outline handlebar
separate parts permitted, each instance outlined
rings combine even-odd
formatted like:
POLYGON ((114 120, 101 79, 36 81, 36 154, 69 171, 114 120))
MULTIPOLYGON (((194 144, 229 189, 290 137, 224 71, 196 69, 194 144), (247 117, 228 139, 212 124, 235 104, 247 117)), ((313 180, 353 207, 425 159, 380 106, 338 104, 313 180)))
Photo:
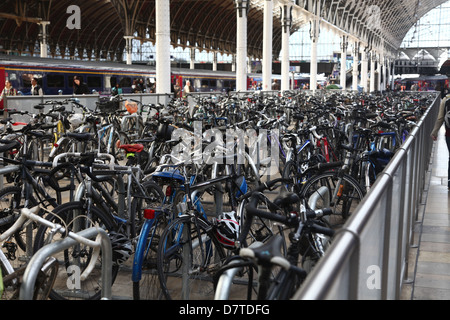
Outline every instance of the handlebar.
POLYGON ((97 154, 89 153, 69 152, 65 153, 62 153, 56 156, 53 161, 52 164, 53 168, 57 166, 60 159, 66 157, 78 157, 93 156, 93 155, 98 159, 105 159, 110 161, 110 167, 112 171, 114 168, 115 159, 113 155, 106 153, 95 153, 97 154))
POLYGON ((62 234, 65 234, 69 237, 84 245, 94 247, 94 248, 99 246, 98 242, 90 240, 79 235, 71 231, 66 230, 66 228, 58 224, 55 224, 44 218, 36 214, 40 210, 40 206, 36 206, 30 209, 28 208, 24 208, 20 210, 20 216, 16 221, 10 228, 0 235, 0 242, 5 240, 12 235, 24 225, 28 219, 38 223, 46 226, 53 229, 62 234))
POLYGON ((260 193, 253 193, 248 204, 245 206, 248 216, 241 230, 240 241, 244 241, 251 227, 252 221, 255 216, 284 224, 291 227, 296 227, 306 217, 306 223, 312 232, 324 234, 328 236, 334 236, 334 230, 329 228, 324 227, 315 223, 313 219, 322 217, 333 213, 332 209, 326 208, 316 210, 306 209, 305 215, 304 217, 295 215, 284 215, 274 212, 264 211, 257 208, 257 204, 260 197, 260 193))

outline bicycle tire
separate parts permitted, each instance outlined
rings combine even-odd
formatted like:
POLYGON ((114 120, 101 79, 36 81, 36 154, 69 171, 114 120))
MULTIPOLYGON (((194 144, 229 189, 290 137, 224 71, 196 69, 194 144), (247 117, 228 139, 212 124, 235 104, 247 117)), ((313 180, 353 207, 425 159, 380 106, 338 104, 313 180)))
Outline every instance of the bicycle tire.
POLYGON ((133 300, 158 300, 162 298, 162 294, 158 277, 157 266, 157 251, 159 242, 162 234, 167 225, 167 220, 163 214, 160 214, 151 225, 149 220, 145 222, 140 234, 134 258, 133 269, 133 300))
POLYGON ((253 280, 256 267, 252 261, 246 261, 237 256, 227 261, 219 272, 215 274, 215 287, 214 300, 253 300, 256 296, 256 281, 253 280))
POLYGON ((157 259, 157 267, 161 288, 166 299, 212 299, 214 294, 213 281, 213 277, 214 269, 220 267, 225 258, 225 254, 224 249, 215 236, 212 234, 213 230, 209 224, 198 218, 185 215, 187 216, 181 216, 172 221, 165 230, 161 238, 158 246, 157 259))
POLYGON ((299 171, 298 165, 292 160, 287 161, 286 163, 282 173, 282 178, 291 181, 290 183, 286 185, 286 186, 289 191, 297 193, 300 192, 301 180, 301 174, 299 171))
POLYGON ((159 185, 155 182, 150 180, 145 182, 141 185, 145 191, 145 195, 136 194, 131 203, 131 215, 130 219, 131 223, 131 232, 130 237, 133 239, 139 234, 141 227, 144 222, 143 213, 144 209, 155 208, 161 207, 165 196, 163 191, 159 185))
MULTIPOLYGON (((71 270, 81 274, 88 265, 92 254, 92 248, 82 245, 77 244, 72 247, 55 256, 58 260, 63 262, 63 268, 61 268, 53 288, 49 295, 50 299, 55 300, 97 300, 101 298, 101 254, 96 266, 87 279, 78 283, 76 276, 71 270), (73 268, 68 268, 72 266, 76 266, 73 268)), ((58 224, 67 225, 67 229, 74 232, 81 230, 81 228, 74 229, 73 217, 86 213, 86 208, 82 202, 69 202, 58 207, 45 217, 48 220, 58 224)), ((117 226, 112 217, 107 215, 95 207, 91 207, 91 215, 88 219, 80 217, 74 221, 86 227, 97 226, 103 229, 107 232, 116 231, 117 226)), ((44 226, 40 226, 37 231, 35 239, 34 250, 35 253, 46 244, 46 239, 51 230, 44 226)), ((117 275, 119 267, 117 264, 113 264, 112 273, 112 284, 117 275)), ((53 241, 57 241, 64 236, 58 235, 53 238, 53 241)))
MULTIPOLYGON (((256 242, 264 243, 277 233, 285 239, 284 233, 285 229, 281 224, 278 224, 271 220, 259 217, 253 217, 248 231, 243 229, 246 224, 246 220, 248 219, 246 211, 246 206, 249 202, 249 199, 244 199, 238 206, 237 214, 238 220, 240 227, 239 243, 241 247, 247 247, 256 242)), ((265 211, 269 210, 266 202, 260 200, 257 205, 258 209, 265 211)), ((286 240, 283 245, 283 252, 286 252, 287 249, 286 240)))
POLYGON ((47 300, 50 294, 57 277, 58 272, 59 268, 59 264, 57 260, 51 257, 45 262, 43 266, 39 272, 36 280, 34 293, 33 296, 33 300, 47 300))
POLYGON ((18 268, 14 270, 14 272, 8 274, 4 272, 4 266, 0 261, 1 271, 2 272, 3 290, 1 297, 0 295, 0 300, 18 300, 20 292, 21 280, 26 268, 26 264, 25 264, 18 268))
POLYGON ((118 164, 121 164, 122 162, 126 162, 126 155, 124 151, 118 147, 121 145, 129 144, 130 142, 129 138, 128 137, 124 132, 120 131, 115 131, 114 134, 112 144, 111 154, 114 156, 115 160, 118 164))
POLYGON ((307 199, 310 204, 311 199, 315 199, 313 209, 330 208, 332 209, 334 213, 330 219, 334 218, 334 222, 328 221, 333 225, 342 223, 349 218, 349 217, 362 200, 365 194, 364 190, 354 178, 346 174, 341 175, 338 171, 328 171, 312 177, 306 182, 301 191, 301 198, 307 199), (339 187, 341 189, 335 190, 340 178, 342 182, 339 187), (336 190, 337 196, 336 200, 332 198, 336 190))
MULTIPOLYGON (((0 212, 2 218, 7 218, 14 215, 14 211, 25 207, 24 199, 22 196, 22 188, 18 186, 9 186, 0 190, 0 212)), ((14 238, 17 244, 21 250, 26 251, 26 240, 25 229, 21 228, 14 234, 14 238)), ((0 227, 0 232, 3 232, 13 225, 14 219, 9 223, 0 227)), ((30 208, 37 205, 37 201, 32 197, 31 197, 27 206, 30 208)), ((37 226, 34 224, 32 225, 35 227, 37 226)))

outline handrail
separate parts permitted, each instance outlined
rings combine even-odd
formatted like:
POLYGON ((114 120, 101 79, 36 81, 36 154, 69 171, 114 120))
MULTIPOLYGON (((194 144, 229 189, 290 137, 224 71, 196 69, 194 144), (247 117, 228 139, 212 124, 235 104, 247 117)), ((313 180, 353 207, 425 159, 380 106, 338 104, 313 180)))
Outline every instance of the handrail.
POLYGON ((438 94, 434 101, 424 114, 405 142, 397 152, 343 228, 338 231, 332 244, 324 256, 315 267, 302 286, 292 299, 307 300, 338 299, 349 300, 371 299, 378 300, 396 300, 400 297, 402 286, 408 279, 409 250, 414 244, 414 226, 418 219, 422 192, 424 191, 428 165, 432 150, 430 134, 437 117, 440 101, 438 94))

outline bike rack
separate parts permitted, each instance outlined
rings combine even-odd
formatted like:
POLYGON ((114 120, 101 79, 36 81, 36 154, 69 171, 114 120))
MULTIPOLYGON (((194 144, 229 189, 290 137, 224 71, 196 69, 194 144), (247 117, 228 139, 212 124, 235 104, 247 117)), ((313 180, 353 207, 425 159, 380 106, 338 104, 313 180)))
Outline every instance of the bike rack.
MULTIPOLYGON (((41 267, 48 257, 67 249, 80 242, 76 240, 68 237, 64 239, 47 245, 43 247, 33 255, 25 271, 20 291, 20 300, 32 300, 33 296, 33 292, 36 280, 41 267)), ((88 239, 92 239, 99 235, 101 240, 100 243, 94 242, 96 245, 101 247, 102 253, 102 296, 101 300, 110 300, 112 295, 111 291, 112 283, 112 251, 110 239, 105 230, 96 227, 92 227, 76 233, 79 236, 88 239)))
POLYGON ((330 206, 329 201, 329 190, 327 187, 323 186, 317 190, 317 191, 312 194, 308 200, 308 204, 310 208, 310 209, 314 210, 316 209, 316 205, 318 201, 318 200, 322 199, 323 200, 328 200, 325 204, 324 202, 323 207, 326 208, 330 206))

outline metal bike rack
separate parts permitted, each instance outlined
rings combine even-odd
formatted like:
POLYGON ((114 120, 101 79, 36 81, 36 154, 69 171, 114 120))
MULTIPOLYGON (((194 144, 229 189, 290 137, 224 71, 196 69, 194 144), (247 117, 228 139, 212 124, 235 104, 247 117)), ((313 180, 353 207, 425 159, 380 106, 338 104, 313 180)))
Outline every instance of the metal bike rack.
POLYGON ((325 208, 330 206, 329 201, 329 190, 326 186, 321 186, 317 191, 312 194, 308 200, 308 204, 310 208, 310 209, 314 210, 316 209, 316 205, 319 200, 322 200, 327 201, 321 206, 325 208))
MULTIPOLYGON (((36 280, 41 267, 48 257, 67 249, 80 242, 72 238, 68 237, 64 239, 47 245, 43 247, 33 255, 25 271, 20 291, 20 300, 32 300, 33 296, 33 292, 36 280)), ((102 300, 110 300, 112 293, 111 289, 112 283, 112 251, 110 239, 105 230, 96 227, 92 227, 76 233, 79 236, 88 239, 94 238, 98 235, 100 235, 101 242, 98 244, 101 248, 102 254, 102 300)))

